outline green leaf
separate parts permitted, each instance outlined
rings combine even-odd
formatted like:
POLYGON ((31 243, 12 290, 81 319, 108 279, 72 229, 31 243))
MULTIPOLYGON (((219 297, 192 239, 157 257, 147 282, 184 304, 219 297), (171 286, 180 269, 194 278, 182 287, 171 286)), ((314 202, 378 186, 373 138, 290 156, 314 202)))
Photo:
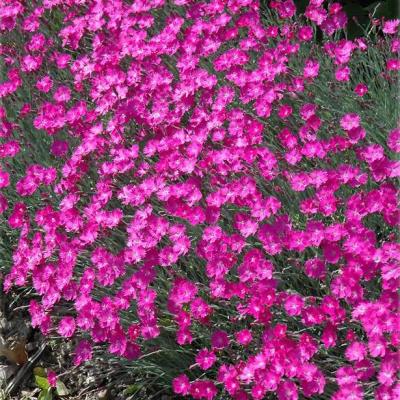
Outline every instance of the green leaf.
POLYGON ((38 400, 53 400, 53 396, 51 391, 51 387, 50 389, 42 390, 38 398, 38 400))
POLYGON ((41 367, 35 367, 33 370, 34 375, 37 376, 43 377, 46 378, 47 376, 45 369, 41 367))
POLYGON ((48 390, 50 387, 50 385, 47 378, 37 375, 35 375, 35 380, 36 384, 40 389, 44 390, 48 390))
POLYGON ((129 385, 124 391, 124 395, 129 395, 134 394, 140 390, 143 386, 135 384, 131 384, 133 385, 129 385))
POLYGON ((60 397, 69 395, 69 391, 65 385, 61 380, 57 380, 56 385, 56 392, 59 397, 60 395, 60 397))

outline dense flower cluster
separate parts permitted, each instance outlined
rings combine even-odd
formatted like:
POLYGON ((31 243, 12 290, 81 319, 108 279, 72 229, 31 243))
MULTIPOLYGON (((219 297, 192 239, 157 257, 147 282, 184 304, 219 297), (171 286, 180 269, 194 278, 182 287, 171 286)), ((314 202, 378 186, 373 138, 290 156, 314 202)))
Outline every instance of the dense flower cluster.
MULTIPOLYGON (((364 223, 369 216, 380 215, 385 226, 394 229, 399 219, 395 182, 399 175, 400 130, 394 126, 382 144, 376 143, 359 114, 350 112, 328 121, 319 104, 302 100, 324 66, 311 50, 295 76, 292 68, 303 48, 312 48, 316 28, 327 36, 322 48, 334 85, 350 85, 352 56, 368 50, 368 40, 332 39, 348 23, 340 3, 310 0, 302 20, 295 18, 296 8, 292 0, 272 0, 268 7, 279 16, 275 24, 263 25, 257 0, 172 1, 158 0, 84 0, 0 1, 0 31, 6 39, 0 49, 6 73, 0 88, 0 99, 13 103, 22 91, 31 91, 32 101, 19 105, 17 118, 9 118, 5 108, 0 108, 0 156, 6 161, 0 171, 0 209, 11 229, 21 231, 11 271, 4 280, 4 287, 31 286, 39 296, 29 306, 33 326, 69 338, 77 334, 85 336, 77 346, 74 361, 77 365, 91 359, 93 344, 106 344, 110 353, 132 360, 140 357, 142 343, 155 339, 163 331, 158 319, 164 313, 172 317, 178 346, 190 346, 196 338, 195 326, 207 326, 208 346, 196 349, 194 363, 204 376, 196 380, 185 370, 171 382, 175 394, 210 400, 223 390, 236 400, 262 399, 271 391, 281 400, 296 400, 300 393, 307 397, 324 393, 329 377, 318 363, 318 354, 342 348, 342 365, 333 375, 338 386, 332 400, 363 399, 363 382, 377 379, 376 400, 400 398, 396 375, 400 367, 396 351, 400 341, 397 292, 400 275, 400 248, 392 234, 382 238, 364 223), (53 162, 27 165, 23 177, 16 181, 7 163, 25 151, 17 133, 29 123, 53 162), (322 295, 298 293, 287 284, 291 270, 304 274, 304 280, 324 289, 322 295), (155 282, 162 270, 170 285, 167 304, 161 304, 155 282), (221 307, 230 308, 232 323, 218 328, 218 311, 221 307), (56 15, 59 20, 55 37, 49 35, 49 15, 56 15), (109 295, 94 299, 93 292, 99 287, 109 289, 109 295), (127 309, 135 322, 128 326, 119 317, 127 309), (60 316, 61 304, 73 304, 73 311, 60 316), (26 200, 40 193, 42 200, 33 207, 26 200), (302 325, 302 331, 292 330, 290 320, 302 325), (278 128, 268 122, 275 116, 281 121, 278 128), (295 127, 290 121, 293 117, 302 122, 295 127), (186 272, 196 267, 198 275, 186 272)), ((399 19, 383 22, 380 33, 393 52, 380 73, 391 80, 400 68, 398 31, 399 19)), ((359 82, 350 89, 356 99, 369 96, 368 82, 359 82)))

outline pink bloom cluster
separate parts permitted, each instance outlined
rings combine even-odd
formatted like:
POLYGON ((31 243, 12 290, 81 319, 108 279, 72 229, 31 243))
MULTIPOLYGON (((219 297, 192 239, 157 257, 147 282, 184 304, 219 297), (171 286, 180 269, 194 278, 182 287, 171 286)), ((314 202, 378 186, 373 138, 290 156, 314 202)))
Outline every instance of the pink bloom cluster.
MULTIPOLYGON (((0 170, 0 209, 11 229, 20 229, 20 237, 3 287, 32 286, 38 295, 29 307, 33 325, 46 334, 56 331, 63 337, 84 336, 76 348, 74 362, 78 365, 92 358, 94 344, 106 344, 110 353, 133 360, 140 356, 144 343, 158 337, 163 329, 159 321, 164 314, 172 316, 178 346, 195 346, 194 370, 204 373, 200 379, 190 379, 186 370, 171 382, 175 394, 210 400, 223 390, 236 400, 262 399, 271 391, 281 400, 289 400, 323 394, 328 379, 335 378, 338 387, 333 400, 363 399, 363 383, 375 379, 377 400, 400 398, 396 376, 400 367, 396 351, 400 341, 397 292, 400 275, 400 247, 392 235, 382 238, 364 222, 371 216, 379 216, 392 231, 399 220, 395 179, 399 177, 400 130, 394 126, 383 145, 377 143, 362 117, 348 112, 331 120, 309 94, 323 70, 315 51, 302 61, 302 49, 313 47, 314 30, 321 29, 327 37, 322 52, 334 85, 350 85, 352 56, 369 48, 365 39, 335 41, 333 34, 344 28, 348 18, 339 3, 310 0, 301 23, 295 21, 296 8, 292 0, 273 0, 269 7, 281 18, 276 25, 262 25, 258 0, 198 1, 46 0, 34 2, 0 1, 0 34, 24 39, 23 45, 1 45, 0 52, 8 71, 0 87, 0 97, 7 104, 22 90, 32 91, 32 102, 22 105, 15 120, 0 108, 0 157, 12 161, 28 149, 16 132, 27 123, 32 124, 55 166, 28 164, 24 176, 15 182, 6 162, 0 170), (330 349, 343 350, 342 366, 329 377, 317 360, 330 349), (323 293, 298 293, 289 286, 291 273, 301 274, 323 293), (47 37, 46 18, 55 10, 64 17, 56 37, 47 37), (161 272, 168 277, 169 296, 165 305, 160 301, 156 281, 161 272), (230 309, 230 324, 218 327, 220 309, 230 309), (196 331, 205 328, 207 345, 195 348, 196 331), (27 207, 26 198, 42 195, 38 208, 27 207), (128 310, 136 322, 127 326, 120 315, 128 310), (73 305, 73 312, 59 315, 62 304, 73 305), (293 60, 302 62, 298 75, 293 74, 293 60), (100 298, 93 295, 99 288, 110 290, 100 298), (293 321, 303 327, 301 333, 290 328, 293 321), (377 281, 378 291, 368 288, 377 281)), ((399 66, 398 20, 384 22, 382 29, 392 53, 383 72, 391 80, 399 66)), ((368 82, 356 82, 350 91, 357 102, 368 96, 368 82)))

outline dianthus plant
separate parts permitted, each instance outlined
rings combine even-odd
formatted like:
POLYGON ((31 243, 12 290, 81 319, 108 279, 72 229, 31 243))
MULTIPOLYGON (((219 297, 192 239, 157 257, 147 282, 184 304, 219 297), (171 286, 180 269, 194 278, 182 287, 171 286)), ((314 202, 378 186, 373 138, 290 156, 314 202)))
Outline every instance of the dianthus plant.
POLYGON ((31 288, 29 308, 32 325, 46 335, 58 335, 66 340, 79 339, 72 359, 76 366, 107 354, 127 370, 163 378, 162 389, 180 398, 237 400, 274 398, 290 400, 306 397, 346 400, 400 398, 400 386, 395 382, 399 367, 397 349, 400 343, 398 300, 400 247, 395 238, 399 217, 396 183, 399 174, 400 131, 398 124, 399 20, 372 20, 363 37, 351 39, 346 32, 347 16, 339 2, 311 0, 300 16, 292 0, 272 0, 261 7, 257 0, 38 0, 0 0, 1 65, 0 107, 0 203, 2 248, 9 271, 3 283, 6 292, 18 287, 31 288))

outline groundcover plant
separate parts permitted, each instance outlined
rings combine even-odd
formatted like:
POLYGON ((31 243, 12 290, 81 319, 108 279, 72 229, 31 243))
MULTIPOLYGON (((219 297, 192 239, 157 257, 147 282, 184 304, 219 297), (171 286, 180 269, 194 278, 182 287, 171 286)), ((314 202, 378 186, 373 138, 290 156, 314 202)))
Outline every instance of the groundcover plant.
MULTIPOLYGON (((399 218, 396 184, 400 173, 400 144, 398 82, 400 40, 398 19, 374 18, 373 12, 362 37, 350 37, 346 29, 348 18, 340 2, 310 0, 300 15, 293 0, 276 0, 261 4, 254 0, 199 1, 179 0, 0 0, 1 67, 0 182, 1 246, 4 291, 31 288, 27 298, 32 325, 46 335, 76 342, 72 363, 95 367, 98 360, 110 362, 109 374, 147 389, 142 399, 160 399, 163 394, 192 399, 266 399, 293 400, 304 398, 346 400, 369 399, 388 400, 400 398, 398 348, 400 341, 398 302, 400 248, 396 229, 399 218)), ((53 371, 48 382, 56 382, 53 371)))

